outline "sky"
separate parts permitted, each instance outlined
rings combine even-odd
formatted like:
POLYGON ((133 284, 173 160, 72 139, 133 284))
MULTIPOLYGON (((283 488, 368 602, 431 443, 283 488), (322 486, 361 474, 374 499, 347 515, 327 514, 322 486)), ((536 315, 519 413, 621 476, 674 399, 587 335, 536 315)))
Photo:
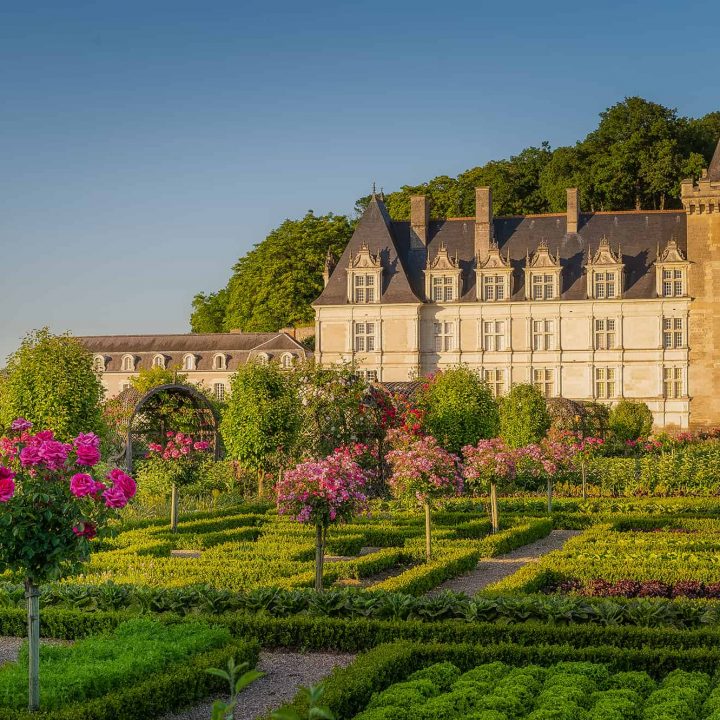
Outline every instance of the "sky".
POLYGON ((0 2, 0 366, 29 330, 45 326, 77 335, 187 332, 193 295, 224 287, 235 261, 285 219, 300 217, 307 211, 351 213, 356 199, 368 193, 373 182, 388 191, 442 174, 451 175, 548 140, 553 147, 574 143, 597 125, 598 112, 632 94, 676 108, 681 115, 699 116, 720 108, 716 0, 676 2, 661 0, 506 2, 475 0, 354 2, 336 1, 161 0, 0 2))

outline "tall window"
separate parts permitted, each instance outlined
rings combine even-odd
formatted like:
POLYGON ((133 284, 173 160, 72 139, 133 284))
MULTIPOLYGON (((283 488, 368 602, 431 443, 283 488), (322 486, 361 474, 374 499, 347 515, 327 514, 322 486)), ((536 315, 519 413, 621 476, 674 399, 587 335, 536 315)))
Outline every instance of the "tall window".
POLYGON ((554 371, 550 368, 533 368, 533 384, 541 393, 545 397, 554 397, 554 371))
POLYGON ((376 298, 376 276, 373 274, 361 274, 355 273, 353 276, 353 299, 355 303, 374 303, 376 298))
POLYGON ((616 397, 616 372, 615 368, 605 367, 597 367, 594 372, 595 392, 595 397, 602 399, 608 399, 616 397))
POLYGON ((122 361, 122 370, 126 372, 131 372, 135 370, 135 358, 130 355, 124 355, 122 361))
POLYGON ((600 272, 596 271, 594 274, 594 297, 600 299, 611 299, 617 297, 617 277, 616 272, 612 271, 600 272))
POLYGON ((225 397, 226 388, 224 383, 216 383, 213 385, 215 398, 219 401, 224 401, 225 397))
POLYGON ((289 369, 293 367, 294 361, 294 356, 290 353, 284 353, 281 358, 281 367, 284 369, 289 369))
POLYGON ((685 346, 684 318, 669 318, 667 317, 663 319, 663 348, 670 349, 681 348, 685 346))
POLYGON ((594 319, 594 337, 596 350, 609 350, 617 347, 616 336, 616 319, 594 319))
POLYGON ((506 295, 505 287, 506 283, 506 279, 504 275, 482 275, 482 299, 485 301, 500 301, 505 299, 506 295))
POLYGON ((375 332, 376 324, 373 322, 355 322, 354 347, 356 352, 369 352, 376 350, 376 339, 375 332))
POLYGON ((503 369, 492 368, 492 369, 484 369, 484 379, 490 390, 493 396, 497 398, 503 394, 505 389, 505 382, 504 380, 505 374, 503 369))
POLYGON ((432 286, 432 300, 436 302, 450 302, 455 300, 455 285, 456 279, 452 276, 433 276, 431 280, 432 286))
POLYGON ((548 274, 532 273, 531 278, 532 292, 531 296, 533 300, 544 300, 553 299, 555 296, 555 280, 554 275, 548 274))
POLYGON ((165 368, 165 357, 162 355, 155 355, 153 359, 153 367, 158 368, 165 368))
POLYGON ((223 354, 216 354, 213 359, 213 370, 225 370, 227 366, 226 363, 226 356, 223 354))
POLYGON ((554 320, 532 320, 532 338, 533 350, 538 351, 545 351, 553 349, 554 345, 554 320))
POLYGON ((434 334, 434 347, 436 352, 445 352, 455 350, 455 327, 453 322, 436 322, 433 324, 434 334))
POLYGON ((662 272, 662 293, 664 297, 676 297, 685 295, 684 269, 678 268, 665 268, 662 272))
POLYGON ((183 370, 192 371, 196 369, 196 360, 195 356, 191 354, 186 354, 183 359, 183 370))
POLYGON ((483 321, 482 325, 483 343, 483 349, 486 351, 503 351, 505 348, 505 322, 501 320, 492 320, 488 321, 483 321))
POLYGON ((378 371, 373 369, 374 370, 356 370, 355 375, 368 381, 369 382, 378 382, 378 371))
POLYGON ((666 398, 678 398, 684 396, 683 379, 683 369, 680 367, 665 367, 663 370, 663 376, 664 394, 666 398))

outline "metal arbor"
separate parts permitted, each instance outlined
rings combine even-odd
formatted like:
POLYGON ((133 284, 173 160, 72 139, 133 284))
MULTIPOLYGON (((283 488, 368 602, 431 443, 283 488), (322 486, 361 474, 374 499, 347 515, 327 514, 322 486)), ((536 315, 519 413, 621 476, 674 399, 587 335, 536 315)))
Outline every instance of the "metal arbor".
POLYGON ((221 446, 219 432, 219 418, 214 407, 205 395, 192 386, 170 383, 153 388, 139 399, 129 419, 125 452, 125 464, 128 472, 132 474, 134 458, 133 447, 140 439, 145 447, 151 442, 165 443, 167 430, 175 429, 163 414, 167 408, 163 401, 171 400, 183 415, 182 421, 184 426, 191 425, 193 429, 187 430, 195 439, 209 442, 212 446, 215 460, 220 459, 221 446))

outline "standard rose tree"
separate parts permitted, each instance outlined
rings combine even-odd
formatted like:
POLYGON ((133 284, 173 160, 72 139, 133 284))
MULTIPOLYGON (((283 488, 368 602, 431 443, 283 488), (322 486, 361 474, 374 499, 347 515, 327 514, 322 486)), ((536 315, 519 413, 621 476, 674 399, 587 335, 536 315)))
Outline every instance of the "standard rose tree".
POLYGON ((426 545, 426 558, 429 563, 431 557, 431 506, 436 499, 461 495, 463 484, 458 468, 458 458, 441 447, 433 436, 425 436, 387 454, 387 459, 392 469, 392 475, 389 482, 392 493, 397 498, 422 507, 425 513, 426 545))
POLYGON ((316 567, 315 590, 322 591, 324 553, 327 529, 332 524, 349 521, 357 514, 365 510, 367 505, 365 473, 355 460, 352 451, 346 448, 338 448, 332 454, 321 460, 305 462, 286 472, 276 485, 277 507, 280 514, 293 515, 298 522, 313 524, 316 529, 316 567))
POLYGON ((180 432, 168 431, 166 434, 167 440, 166 444, 150 443, 146 462, 157 470, 171 491, 171 516, 170 521, 172 533, 177 531, 178 517, 178 486, 189 484, 194 480, 201 465, 209 457, 210 445, 207 441, 196 441, 190 435, 180 432))
POLYGON ((499 518, 497 498, 498 485, 506 489, 516 476, 516 451, 512 450, 500 437, 487 440, 480 440, 476 446, 468 445, 463 448, 465 478, 474 489, 489 490, 490 498, 490 512, 493 534, 499 531, 499 518))
POLYGON ((136 494, 135 480, 119 469, 114 469, 98 480, 95 467, 100 461, 99 438, 92 433, 80 434, 70 443, 58 442, 50 429, 31 434, 31 423, 19 418, 11 424, 11 436, 0 438, 0 569, 10 570, 24 577, 28 611, 29 665, 29 707, 32 711, 39 709, 39 584, 57 579, 88 559, 91 549, 90 540, 103 533, 108 521, 136 494))

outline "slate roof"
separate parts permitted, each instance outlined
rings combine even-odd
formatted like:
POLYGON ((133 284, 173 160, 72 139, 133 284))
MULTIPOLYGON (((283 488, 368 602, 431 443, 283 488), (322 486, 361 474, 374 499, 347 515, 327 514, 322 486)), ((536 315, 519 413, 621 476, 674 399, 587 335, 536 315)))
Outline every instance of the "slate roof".
MULTIPOLYGON (((494 236, 503 256, 509 254, 514 276, 514 300, 525 299, 524 270, 527 251, 532 254, 544 239, 553 255, 559 253, 562 270, 562 300, 586 299, 586 279, 583 271, 589 247, 594 253, 604 235, 608 238, 614 252, 621 246, 625 268, 625 284, 623 296, 629 298, 655 298, 654 263, 658 246, 662 250, 673 236, 685 256, 687 251, 686 216, 683 210, 668 211, 637 211, 586 213, 581 214, 577 233, 566 233, 566 214, 504 217, 493 218, 494 236)), ((371 253, 379 253, 384 266, 381 303, 425 303, 424 274, 428 254, 434 259, 442 243, 453 258, 457 255, 463 279, 460 302, 475 302, 474 218, 461 218, 429 222, 427 248, 412 249, 410 239, 410 222, 390 221, 383 203, 374 196, 359 222, 355 232, 315 305, 347 305, 347 268, 350 255, 358 252, 363 243, 367 243, 371 253)))
POLYGON ((137 358, 136 369, 151 368, 154 355, 161 354, 166 357, 166 367, 181 367, 184 355, 191 353, 196 356, 196 371, 212 371, 214 354, 225 353, 227 362, 227 370, 233 372, 260 352, 265 352, 272 359, 281 353, 288 351, 303 359, 308 354, 304 347, 286 333, 230 333, 151 335, 114 335, 77 337, 92 353, 106 356, 106 372, 121 372, 122 357, 126 354, 132 354, 137 358))

